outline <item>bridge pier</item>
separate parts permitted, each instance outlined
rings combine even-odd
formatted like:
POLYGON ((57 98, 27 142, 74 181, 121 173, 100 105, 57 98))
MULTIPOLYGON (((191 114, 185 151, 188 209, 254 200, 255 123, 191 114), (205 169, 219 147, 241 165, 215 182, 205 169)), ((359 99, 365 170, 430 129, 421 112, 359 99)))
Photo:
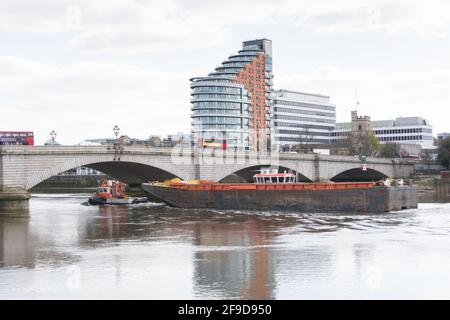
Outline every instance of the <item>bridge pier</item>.
POLYGON ((8 188, 0 186, 0 215, 10 214, 15 215, 29 215, 29 205, 30 193, 24 189, 18 188, 8 188))

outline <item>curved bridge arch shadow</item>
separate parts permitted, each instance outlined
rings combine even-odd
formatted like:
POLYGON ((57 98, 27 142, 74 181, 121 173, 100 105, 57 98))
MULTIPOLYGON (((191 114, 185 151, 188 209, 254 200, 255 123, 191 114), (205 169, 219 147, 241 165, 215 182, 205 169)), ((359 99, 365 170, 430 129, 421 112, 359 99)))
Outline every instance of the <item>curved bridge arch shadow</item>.
POLYGON ((253 175, 257 173, 262 168, 267 168, 271 167, 275 168, 278 167, 279 172, 285 172, 283 171, 292 172, 297 175, 297 181, 300 182, 311 182, 311 180, 299 172, 293 169, 283 166, 260 165, 255 165, 253 166, 247 167, 237 171, 219 180, 219 182, 222 182, 229 179, 233 176, 237 176, 242 179, 248 182, 253 182, 253 175))
MULTIPOLYGON (((178 176, 163 169, 146 164, 126 161, 106 161, 102 162, 99 162, 83 164, 83 166, 88 167, 101 172, 113 178, 117 179, 130 185, 137 185, 145 182, 154 181, 161 181, 174 178, 178 176)), ((45 171, 39 174, 28 187, 27 189, 30 189, 50 178, 58 174, 77 167, 78 166, 66 166, 68 167, 63 167, 49 171, 45 171)))
POLYGON ((154 181, 163 181, 169 179, 176 178, 177 176, 169 172, 159 168, 145 164, 130 162, 114 161, 109 162, 103 162, 90 164, 85 166, 104 173, 114 178, 131 185, 136 184, 140 184, 145 182, 154 181))
POLYGON ((365 182, 376 181, 381 180, 387 178, 387 175, 379 171, 373 169, 367 168, 366 172, 359 168, 354 168, 342 172, 335 176, 330 179, 330 181, 337 182, 365 182))

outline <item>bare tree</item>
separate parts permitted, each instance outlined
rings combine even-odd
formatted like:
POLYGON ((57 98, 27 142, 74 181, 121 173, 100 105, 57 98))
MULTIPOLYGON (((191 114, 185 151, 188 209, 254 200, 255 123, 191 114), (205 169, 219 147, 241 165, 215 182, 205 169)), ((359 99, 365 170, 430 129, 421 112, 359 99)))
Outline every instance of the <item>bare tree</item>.
POLYGON ((310 148, 310 144, 312 141, 312 134, 309 127, 304 127, 306 128, 302 131, 298 131, 297 137, 298 141, 298 142, 292 149, 298 152, 308 153, 306 152, 308 152, 310 148))

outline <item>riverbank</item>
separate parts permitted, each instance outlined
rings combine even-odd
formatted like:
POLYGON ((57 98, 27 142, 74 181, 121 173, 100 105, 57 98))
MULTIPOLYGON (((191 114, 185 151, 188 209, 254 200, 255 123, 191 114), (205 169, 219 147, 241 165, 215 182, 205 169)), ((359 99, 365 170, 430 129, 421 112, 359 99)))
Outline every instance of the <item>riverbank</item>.
POLYGON ((418 186, 418 197, 420 203, 435 203, 437 202, 446 203, 450 202, 450 179, 444 179, 438 176, 423 176, 418 178, 413 179, 414 184, 418 186))
MULTIPOLYGON (((95 191, 101 180, 113 179, 106 175, 85 175, 81 176, 63 175, 59 176, 55 176, 37 185, 30 190, 31 193, 40 193, 59 194, 74 193, 72 194, 81 193, 91 193, 95 191)), ((160 200, 153 197, 143 190, 140 185, 126 185, 126 194, 132 197, 147 197, 152 202, 160 202, 160 200)))
POLYGON ((98 185, 101 180, 110 179, 108 175, 85 175, 81 176, 73 175, 58 175, 50 178, 37 185, 30 190, 31 193, 81 193, 92 192, 96 189, 98 185))

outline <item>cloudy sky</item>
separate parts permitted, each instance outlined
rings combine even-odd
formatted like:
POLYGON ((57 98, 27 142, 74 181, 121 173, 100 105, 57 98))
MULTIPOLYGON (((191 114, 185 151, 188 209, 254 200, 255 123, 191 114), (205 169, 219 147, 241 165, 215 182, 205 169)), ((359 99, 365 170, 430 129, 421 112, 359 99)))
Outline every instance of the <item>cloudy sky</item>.
POLYGON ((205 75, 231 54, 240 49, 242 40, 266 37, 273 41, 275 87, 330 95, 337 108, 337 121, 348 121, 355 104, 355 88, 358 92, 361 113, 369 115, 374 119, 390 119, 400 116, 421 116, 431 121, 435 132, 450 131, 450 0, 444 0, 306 0, 249 1, 237 0, 216 1, 186 0, 147 1, 143 0, 0 0, 0 130, 33 130, 39 145, 49 138, 49 131, 56 130, 60 143, 71 144, 90 138, 113 136, 112 127, 117 123, 124 134, 143 139, 152 134, 163 135, 180 131, 188 132, 190 127, 189 77, 205 75))

